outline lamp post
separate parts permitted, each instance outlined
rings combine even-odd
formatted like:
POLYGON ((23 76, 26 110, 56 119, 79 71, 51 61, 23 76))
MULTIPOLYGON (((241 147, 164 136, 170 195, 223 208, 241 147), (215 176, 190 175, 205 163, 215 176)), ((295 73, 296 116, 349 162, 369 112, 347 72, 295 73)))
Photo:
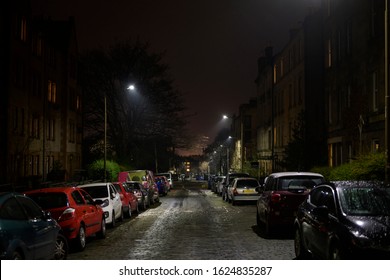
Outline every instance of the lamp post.
MULTIPOLYGON (((107 182, 107 96, 108 95, 104 94, 104 168, 103 166, 104 172, 104 182, 107 182)), ((135 86, 132 84, 127 87, 127 90, 132 91, 136 90, 135 89, 135 86)))
MULTIPOLYGON (((240 117, 239 115, 240 121, 240 171, 243 172, 244 153, 244 136, 243 119, 242 112, 240 112, 240 117)), ((226 115, 223 115, 223 119, 228 119, 231 118, 226 115)))

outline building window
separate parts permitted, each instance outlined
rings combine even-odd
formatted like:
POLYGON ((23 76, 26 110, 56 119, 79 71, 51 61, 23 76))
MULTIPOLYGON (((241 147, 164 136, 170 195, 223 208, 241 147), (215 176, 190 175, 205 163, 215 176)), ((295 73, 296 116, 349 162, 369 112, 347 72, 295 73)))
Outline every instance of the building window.
POLYGON ((50 80, 48 80, 48 102, 51 103, 56 103, 57 99, 57 94, 56 83, 50 80))
POLYGON ((373 39, 376 35, 376 27, 377 17, 378 19, 375 4, 376 0, 371 0, 371 15, 370 30, 371 34, 370 34, 373 39))
POLYGON ((33 54, 39 57, 43 56, 42 55, 42 48, 43 44, 41 34, 35 34, 32 39, 32 48, 33 54))
POLYGON ((372 75, 372 108, 374 112, 378 111, 378 77, 377 72, 373 72, 372 75))
POLYGON ((347 87, 346 102, 346 107, 349 108, 351 107, 351 85, 348 85, 347 87))
POLYGON ((284 58, 282 57, 280 61, 280 76, 283 77, 284 75, 284 58))
POLYGON ((328 96, 328 123, 331 124, 332 124, 333 120, 332 119, 332 109, 333 111, 332 102, 332 97, 330 93, 328 96))
POLYGON ((327 68, 331 68, 332 66, 332 40, 330 39, 329 38, 326 42, 326 64, 327 68))
POLYGON ((69 121, 69 141, 70 143, 74 143, 75 141, 76 130, 76 126, 74 122, 73 121, 69 121))
POLYGON ((379 152, 380 146, 380 144, 379 139, 373 139, 372 142, 372 152, 379 152))
POLYGON ((39 116, 35 115, 33 115, 30 120, 30 137, 34 138, 35 139, 39 139, 39 126, 40 128, 39 121, 39 116))
POLYGON ((20 37, 19 37, 21 41, 26 42, 27 40, 27 19, 23 16, 20 20, 20 28, 19 30, 20 34, 19 32, 20 37))
POLYGON ((53 119, 48 119, 47 122, 46 132, 47 140, 49 140, 54 141, 55 139, 55 120, 53 119))
POLYGON ((346 51, 347 55, 351 55, 352 49, 352 22, 349 20, 346 25, 346 51))
POLYGON ((331 7, 332 9, 331 1, 333 0, 327 0, 325 1, 326 9, 326 14, 329 18, 331 15, 331 7))
POLYGON ((76 110, 79 111, 81 110, 81 100, 79 95, 76 95, 76 110))
POLYGON ((273 83, 276 84, 277 80, 277 65, 275 64, 273 68, 273 83))

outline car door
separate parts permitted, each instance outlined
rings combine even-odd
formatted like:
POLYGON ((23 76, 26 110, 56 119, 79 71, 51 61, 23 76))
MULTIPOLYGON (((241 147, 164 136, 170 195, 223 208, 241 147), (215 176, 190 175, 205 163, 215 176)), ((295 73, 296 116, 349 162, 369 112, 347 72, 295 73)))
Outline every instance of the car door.
POLYGON ((328 187, 324 186, 322 187, 318 187, 311 192, 310 198, 310 202, 313 206, 312 210, 306 213, 304 229, 306 232, 307 239, 310 243, 309 244, 309 249, 315 254, 320 256, 325 257, 328 245, 329 239, 328 241, 329 231, 331 226, 331 222, 334 216, 335 208, 334 196, 332 189, 328 187))
POLYGON ((32 241, 29 245, 29 250, 33 253, 34 259, 45 259, 52 258, 54 252, 56 240, 58 232, 56 229, 56 222, 52 219, 47 219, 40 207, 31 200, 26 197, 19 196, 17 199, 24 209, 27 215, 28 219, 26 226, 30 228, 32 236, 32 241))
POLYGON ((111 184, 109 184, 109 188, 110 198, 112 204, 115 212, 116 218, 120 217, 122 212, 122 204, 119 193, 117 191, 115 187, 111 184))
POLYGON ((267 212, 268 205, 270 194, 272 191, 272 187, 275 181, 276 181, 272 176, 268 176, 264 184, 262 192, 260 194, 259 198, 257 202, 257 209, 259 217, 262 221, 265 221, 266 212, 267 212))
POLYGON ((99 214, 97 206, 92 197, 85 191, 81 189, 79 190, 75 190, 74 193, 75 196, 81 196, 83 203, 78 205, 83 208, 82 209, 84 216, 84 221, 86 225, 86 232, 88 236, 100 230, 101 226, 100 227, 102 218, 99 214))

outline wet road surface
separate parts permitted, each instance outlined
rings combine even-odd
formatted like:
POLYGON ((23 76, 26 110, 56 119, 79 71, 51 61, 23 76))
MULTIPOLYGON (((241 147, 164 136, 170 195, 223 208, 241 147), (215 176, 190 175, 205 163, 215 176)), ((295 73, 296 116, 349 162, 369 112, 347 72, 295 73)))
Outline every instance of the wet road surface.
POLYGON ((86 249, 82 252, 73 252, 69 254, 68 259, 75 260, 124 260, 128 259, 143 260, 206 260, 210 259, 221 260, 290 260, 294 258, 293 240, 291 236, 284 234, 271 239, 265 239, 256 225, 256 207, 254 203, 235 206, 223 201, 220 196, 208 190, 205 182, 177 182, 174 189, 166 196, 160 198, 160 202, 143 212, 119 224, 114 228, 108 230, 106 239, 91 238, 88 242, 86 249))

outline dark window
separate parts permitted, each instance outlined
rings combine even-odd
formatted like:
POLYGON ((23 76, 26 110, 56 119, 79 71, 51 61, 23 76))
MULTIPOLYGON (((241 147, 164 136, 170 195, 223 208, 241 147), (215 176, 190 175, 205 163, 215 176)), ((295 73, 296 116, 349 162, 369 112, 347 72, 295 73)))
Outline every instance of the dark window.
POLYGON ((5 202, 0 209, 0 217, 1 219, 12 220, 26 220, 27 218, 23 210, 17 202, 15 198, 11 198, 5 202))

